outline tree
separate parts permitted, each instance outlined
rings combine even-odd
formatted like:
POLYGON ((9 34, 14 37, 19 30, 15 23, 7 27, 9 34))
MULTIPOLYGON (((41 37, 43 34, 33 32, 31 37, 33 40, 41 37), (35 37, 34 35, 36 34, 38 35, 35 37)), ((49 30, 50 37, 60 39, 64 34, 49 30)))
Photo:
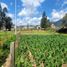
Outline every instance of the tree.
POLYGON ((0 3, 0 31, 3 25, 2 20, 2 8, 0 3))
POLYGON ((0 29, 3 27, 5 27, 6 31, 8 29, 10 32, 12 25, 12 19, 10 17, 6 16, 6 12, 7 14, 8 12, 6 7, 2 9, 1 4, 0 5, 0 29))
POLYGON ((46 29, 49 25, 49 23, 46 15, 44 11, 42 16, 41 23, 41 28, 46 29))
POLYGON ((6 21, 5 26, 6 30, 9 29, 7 30, 11 31, 12 24, 11 20, 13 20, 9 17, 6 17, 5 20, 6 21))

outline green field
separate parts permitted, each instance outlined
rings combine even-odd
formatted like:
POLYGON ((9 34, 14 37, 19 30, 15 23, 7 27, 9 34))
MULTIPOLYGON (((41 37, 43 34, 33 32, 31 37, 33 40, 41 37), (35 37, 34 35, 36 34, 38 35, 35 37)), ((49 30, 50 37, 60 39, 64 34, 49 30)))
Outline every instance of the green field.
POLYGON ((15 54, 16 60, 15 61, 16 67, 33 67, 31 66, 36 64, 36 67, 43 67, 40 65, 44 65, 44 67, 60 67, 63 65, 61 64, 67 63, 67 36, 66 35, 58 34, 54 34, 52 35, 21 35, 20 39, 20 43, 18 48, 16 50, 16 54, 15 52, 16 56, 15 54))
POLYGON ((15 41, 15 35, 11 32, 6 32, 0 31, 0 67, 1 67, 2 64, 5 64, 3 63, 7 60, 6 59, 8 56, 10 49, 10 43, 13 41, 15 41))
MULTIPOLYGON (((60 34, 50 30, 48 31, 44 30, 46 31, 40 30, 26 30, 22 31, 19 31, 18 35, 19 39, 19 46, 20 47, 16 48, 15 53, 15 63, 16 67, 44 67, 42 66, 47 67, 61 67, 63 63, 64 64, 67 63, 67 34, 60 34)), ((1 66, 5 61, 5 60, 8 56, 10 48, 10 43, 13 41, 15 41, 16 37, 14 34, 14 32, 2 32, 4 31, 0 32, 0 67, 1 67, 1 66)))

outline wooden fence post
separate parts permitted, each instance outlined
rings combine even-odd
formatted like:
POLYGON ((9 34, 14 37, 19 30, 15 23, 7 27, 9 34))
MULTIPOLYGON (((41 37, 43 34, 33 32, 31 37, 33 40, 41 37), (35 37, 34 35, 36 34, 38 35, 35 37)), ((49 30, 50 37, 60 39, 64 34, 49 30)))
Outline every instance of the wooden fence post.
POLYGON ((10 50, 11 62, 11 67, 15 67, 15 43, 13 41, 10 45, 10 50))

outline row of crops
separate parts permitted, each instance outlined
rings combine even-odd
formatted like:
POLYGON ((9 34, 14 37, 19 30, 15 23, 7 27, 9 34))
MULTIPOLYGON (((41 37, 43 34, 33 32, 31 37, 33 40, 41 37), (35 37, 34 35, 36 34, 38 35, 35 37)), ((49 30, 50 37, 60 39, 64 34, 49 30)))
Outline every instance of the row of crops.
POLYGON ((19 46, 16 50, 15 55, 15 63, 16 67, 44 67, 42 66, 47 67, 60 67, 63 65, 61 64, 67 63, 67 36, 63 35, 24 35, 20 37, 20 42, 19 46), (32 66, 33 65, 35 66, 32 66))
POLYGON ((11 34, 11 32, 0 32, 0 67, 3 65, 1 64, 5 64, 3 63, 7 60, 6 59, 8 56, 10 49, 10 43, 13 41, 15 41, 15 37, 16 38, 14 34, 11 34))

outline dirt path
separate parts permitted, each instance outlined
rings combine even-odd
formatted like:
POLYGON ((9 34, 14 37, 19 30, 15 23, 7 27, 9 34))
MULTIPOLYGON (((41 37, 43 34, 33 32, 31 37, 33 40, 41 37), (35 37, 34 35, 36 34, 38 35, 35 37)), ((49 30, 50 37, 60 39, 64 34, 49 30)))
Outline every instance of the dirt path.
POLYGON ((63 64, 62 67, 67 67, 67 64, 63 64))
POLYGON ((7 57, 6 62, 1 66, 4 67, 11 67, 11 55, 9 53, 8 59, 7 57))
POLYGON ((33 57, 32 53, 29 51, 28 50, 29 56, 28 54, 31 64, 32 62, 32 67, 36 67, 36 63, 34 58, 33 57))

